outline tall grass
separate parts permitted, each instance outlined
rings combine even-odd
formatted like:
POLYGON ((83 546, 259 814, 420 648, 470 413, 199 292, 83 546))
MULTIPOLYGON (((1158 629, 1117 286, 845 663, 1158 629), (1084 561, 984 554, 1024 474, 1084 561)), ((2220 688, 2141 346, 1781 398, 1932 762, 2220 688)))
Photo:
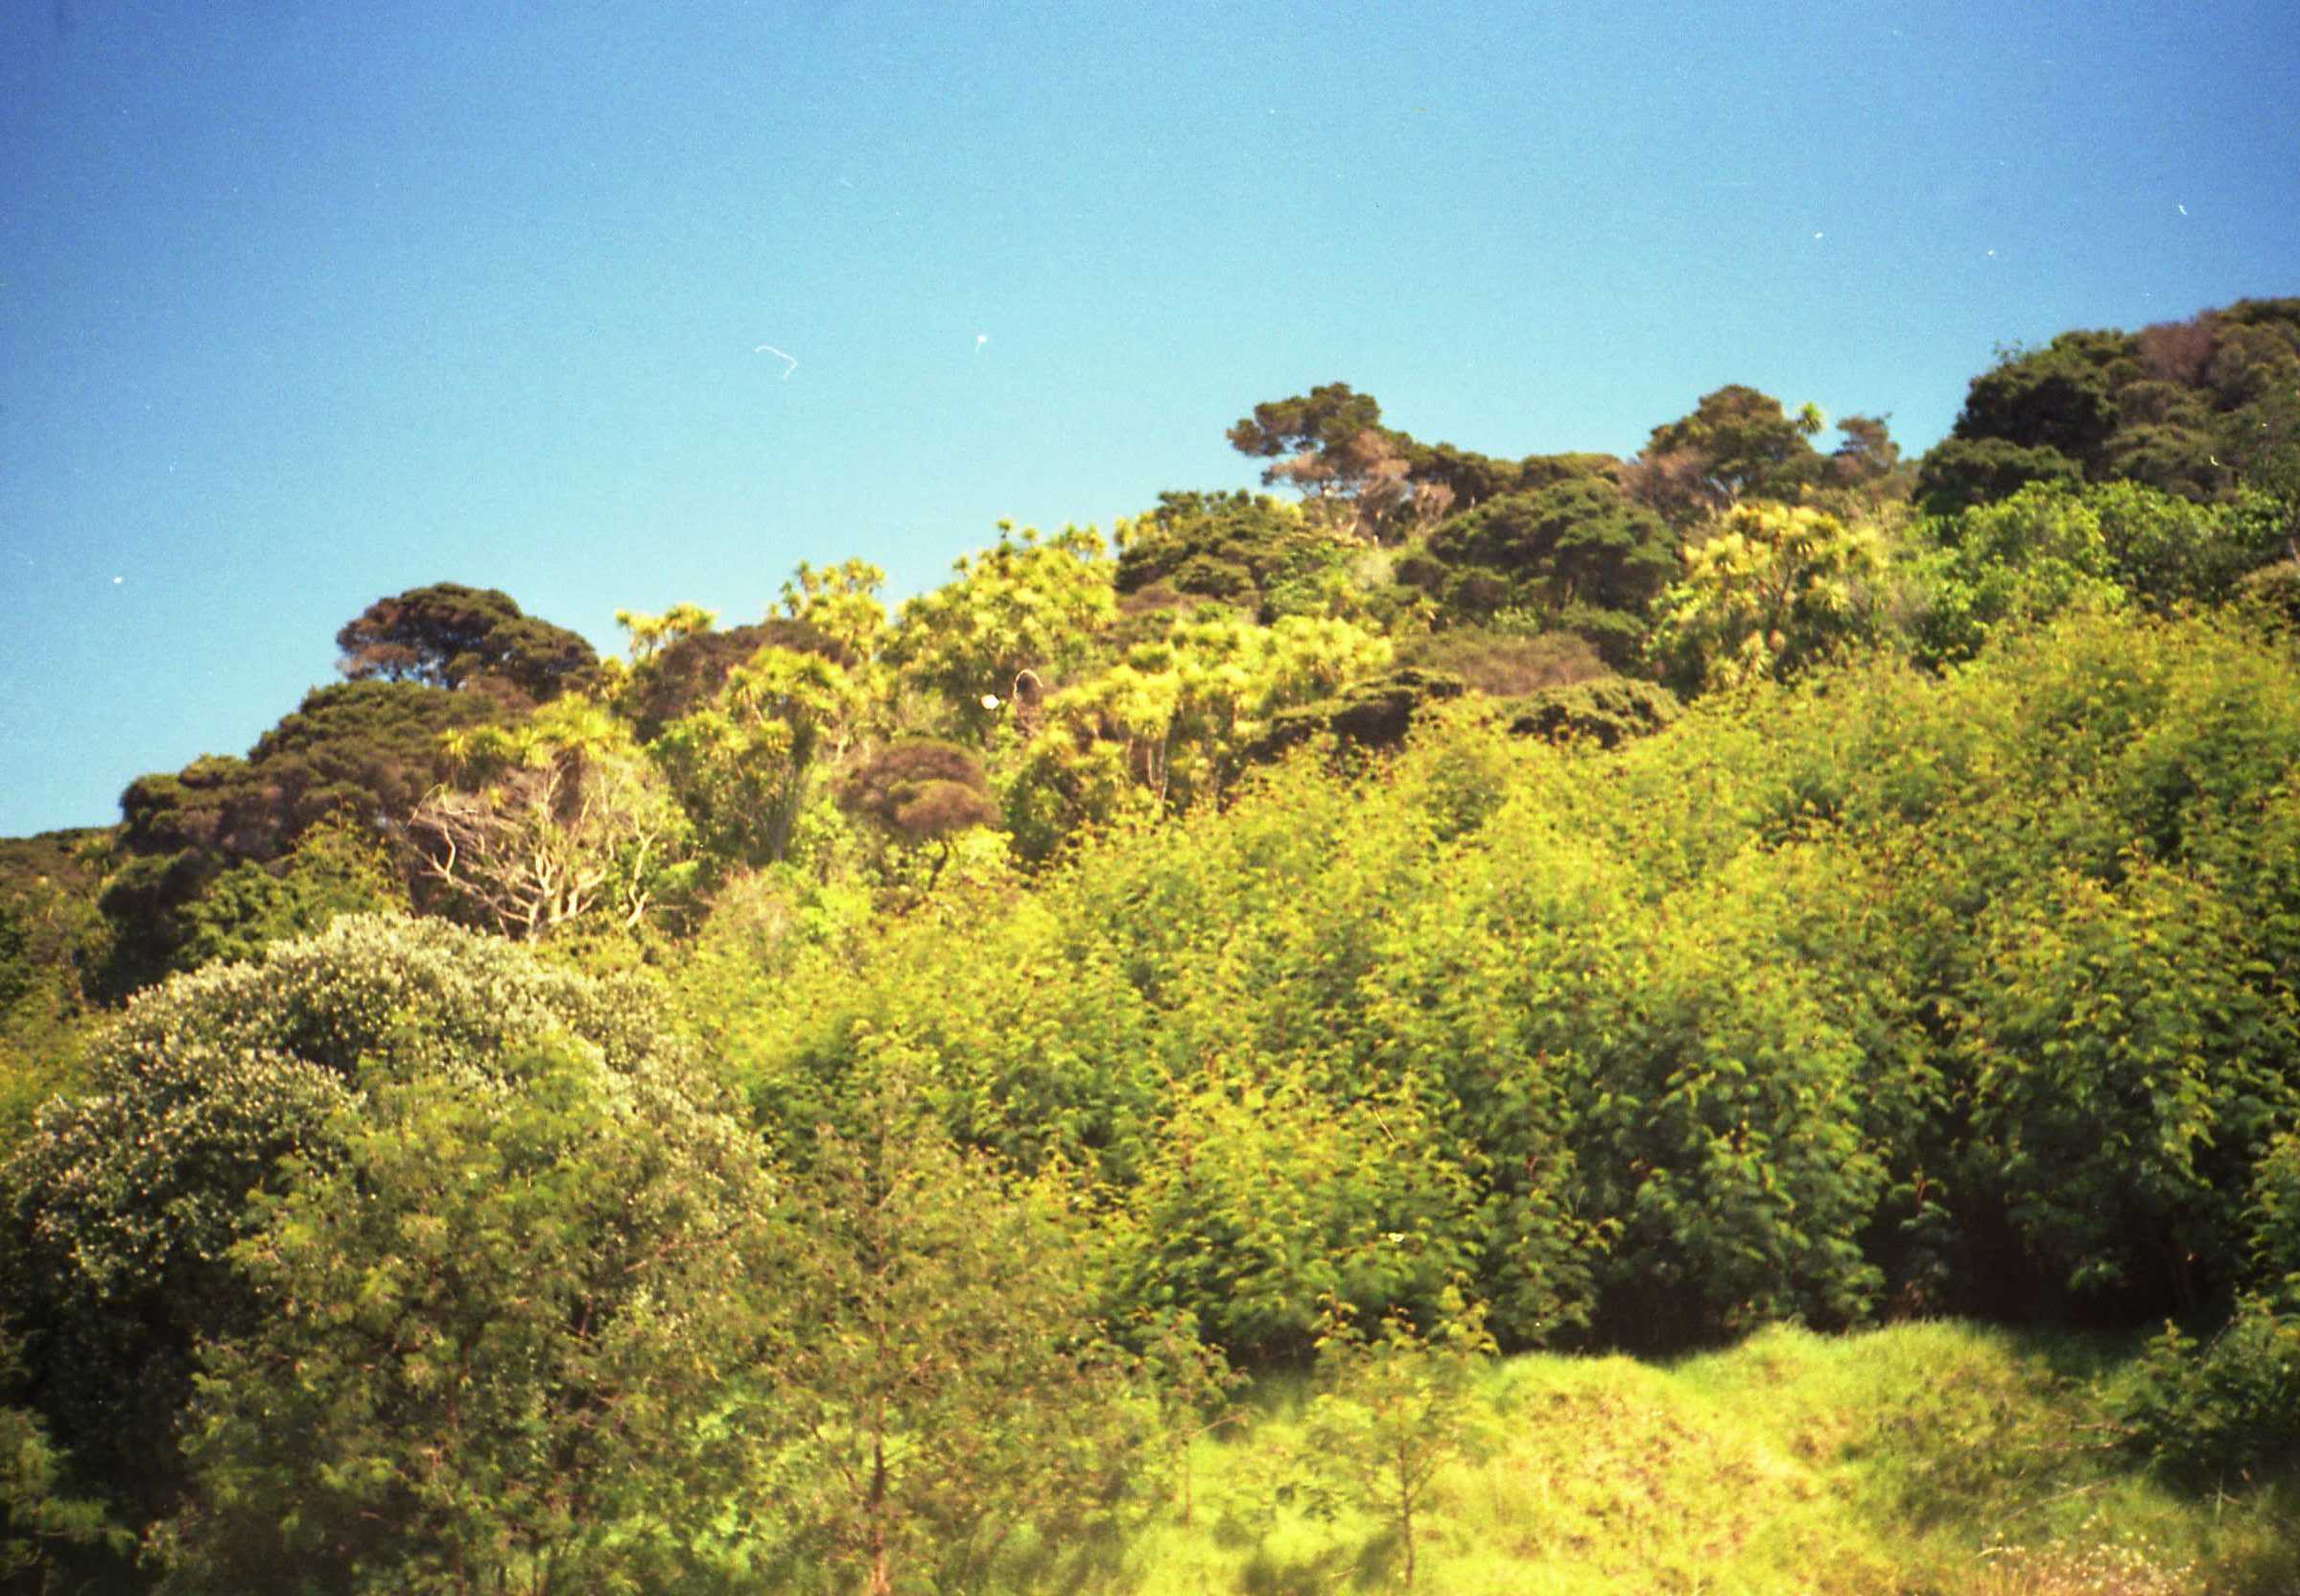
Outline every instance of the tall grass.
MULTIPOLYGON (((1494 1365, 1484 1389, 1504 1429, 1498 1451, 1446 1470, 1420 1539, 1419 1590, 1444 1596, 1587 1596, 1678 1592, 1716 1596, 2165 1596, 2172 1592, 2300 1593, 2300 1502, 2288 1487, 2265 1486, 2241 1498, 2190 1499, 2151 1480, 2131 1459, 2099 1393, 2129 1350, 2083 1338, 2026 1336, 1938 1321, 1839 1337, 1774 1327, 1729 1350, 1662 1366, 1620 1357, 1523 1356, 1494 1365)), ((1385 1525, 1342 1511, 1323 1515, 1299 1488, 1304 1390, 1283 1376, 1258 1387, 1240 1420, 1202 1438, 1192 1458, 1192 1522, 1171 1508, 1119 1544, 1044 1553, 1018 1590, 1138 1590, 1145 1596, 1298 1596, 1403 1588, 1397 1549, 1385 1525)))

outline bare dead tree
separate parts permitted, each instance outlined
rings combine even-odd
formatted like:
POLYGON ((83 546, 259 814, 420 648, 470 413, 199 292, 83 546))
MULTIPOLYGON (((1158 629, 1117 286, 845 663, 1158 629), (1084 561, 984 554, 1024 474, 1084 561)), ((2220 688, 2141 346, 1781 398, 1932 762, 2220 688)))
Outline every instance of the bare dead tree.
POLYGON ((514 939, 530 939, 585 915, 606 915, 627 928, 639 925, 653 905, 655 877, 676 852, 682 828, 675 807, 649 784, 645 769, 627 761, 592 759, 565 750, 543 763, 514 768, 478 791, 443 786, 426 795, 407 823, 427 875, 446 886, 474 915, 514 939))

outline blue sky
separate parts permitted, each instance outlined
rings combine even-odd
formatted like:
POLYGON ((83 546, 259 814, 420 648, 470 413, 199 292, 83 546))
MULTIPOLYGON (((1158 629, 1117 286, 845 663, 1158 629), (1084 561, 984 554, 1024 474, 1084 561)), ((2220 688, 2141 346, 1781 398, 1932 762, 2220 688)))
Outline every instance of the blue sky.
POLYGON ((1103 526, 1162 489, 1250 484, 1222 432, 1253 404, 1338 379, 1376 394, 1393 425, 1491 453, 1634 448, 1726 381, 1843 412, 1885 411, 1912 448, 1936 440, 1995 347, 2079 326, 2139 326, 2247 295, 2300 293, 2300 18, 2288 0, 2197 5, 1722 5, 816 4, 19 0, 0 9, 0 834, 107 821, 133 775, 247 745, 333 669, 333 632, 374 598, 435 579, 489 585, 615 650, 614 610, 699 601, 737 622, 761 613, 797 559, 873 558, 902 594, 931 585, 1000 519, 1103 526))

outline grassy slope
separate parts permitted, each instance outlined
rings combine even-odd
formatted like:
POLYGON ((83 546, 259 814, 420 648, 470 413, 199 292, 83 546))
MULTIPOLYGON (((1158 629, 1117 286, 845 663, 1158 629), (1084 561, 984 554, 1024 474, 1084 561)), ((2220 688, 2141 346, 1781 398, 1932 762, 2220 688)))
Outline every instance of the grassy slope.
MULTIPOLYGON (((2300 1591, 2300 1500, 2285 1489, 2199 1500, 2172 1493, 2137 1471, 2118 1450, 2098 1393, 2116 1377, 2117 1357, 2093 1342, 2022 1337, 1960 1323, 1913 1323, 1842 1338, 1776 1327, 1730 1350, 1662 1367, 1619 1357, 1520 1356, 1494 1369, 1488 1393, 1502 1417, 1502 1449, 1485 1461, 1457 1463, 1443 1476, 1435 1519, 1423 1527, 1418 1589, 1451 1596, 1656 1592, 2043 1595, 2300 1591)), ((1301 1392, 1264 1389, 1247 1423, 1199 1446, 1194 1465, 1195 1526, 1169 1517, 1138 1535, 1122 1558, 1149 1596, 1241 1591, 1262 1595, 1397 1588, 1396 1557, 1383 1526, 1364 1520, 1317 1521, 1273 1500, 1287 1478, 1301 1392)), ((1075 1562, 1041 1580, 1048 1591, 1086 1584, 1075 1562)))

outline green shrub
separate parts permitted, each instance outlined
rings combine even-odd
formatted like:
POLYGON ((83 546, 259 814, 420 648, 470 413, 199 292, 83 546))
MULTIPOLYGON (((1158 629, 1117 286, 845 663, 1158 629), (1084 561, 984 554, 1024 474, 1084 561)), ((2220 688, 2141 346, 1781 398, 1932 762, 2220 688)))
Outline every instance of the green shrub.
POLYGON ((2241 1298, 2229 1322, 2211 1340, 2199 1342, 2171 1325, 2151 1344, 2124 1409, 2136 1443, 2171 1474, 2194 1484, 2223 1483, 2290 1472, 2300 1458, 2300 1314, 2280 1311, 2264 1297, 2241 1298))
POLYGON ((1661 730, 1675 720, 1681 710, 1676 694, 1656 684, 1620 676, 1606 676, 1599 679, 1537 692, 1524 700, 1510 724, 1513 733, 1537 736, 1555 741, 1584 738, 1607 748, 1661 730))
POLYGON ((651 987, 638 980, 596 981, 548 965, 522 948, 440 923, 349 915, 317 938, 275 945, 260 964, 225 964, 178 977, 139 998, 90 1048, 86 1095, 51 1106, 0 1171, 0 1303, 33 1338, 32 1392, 40 1410, 92 1472, 147 1514, 163 1508, 176 1482, 173 1442, 199 1341, 244 1330, 258 1309, 231 1251, 251 1231, 250 1193, 280 1190, 287 1158, 327 1166, 362 1091, 355 1076, 364 1064, 413 1076, 452 1068, 495 1071, 506 1057, 549 1042, 578 1047, 618 1073, 689 1079, 651 987))

